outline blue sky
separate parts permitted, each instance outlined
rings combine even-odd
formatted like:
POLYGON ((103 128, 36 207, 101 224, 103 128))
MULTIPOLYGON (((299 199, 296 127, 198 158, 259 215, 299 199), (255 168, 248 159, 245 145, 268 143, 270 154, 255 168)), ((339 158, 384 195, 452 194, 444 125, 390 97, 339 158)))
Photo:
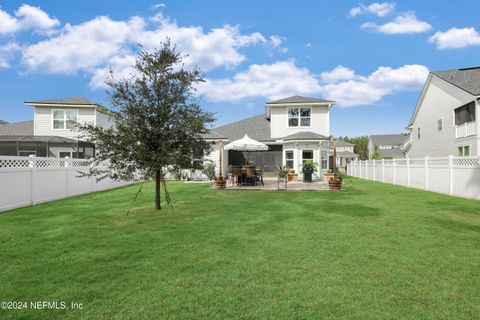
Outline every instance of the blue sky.
POLYGON ((262 113, 265 101, 296 94, 337 100, 337 104, 331 112, 331 129, 333 136, 358 135, 401 132, 407 124, 427 75, 429 71, 475 66, 479 65, 480 41, 477 1, 399 1, 393 2, 319 1, 109 1, 0 1, 0 119, 12 122, 33 118, 32 109, 23 105, 23 101, 74 96, 83 96, 108 106, 103 81, 106 68, 113 67, 119 75, 128 74, 137 43, 142 43, 147 49, 153 48, 168 35, 188 57, 184 60, 187 66, 199 65, 208 81, 199 88, 199 101, 204 108, 216 113, 218 125, 262 113))

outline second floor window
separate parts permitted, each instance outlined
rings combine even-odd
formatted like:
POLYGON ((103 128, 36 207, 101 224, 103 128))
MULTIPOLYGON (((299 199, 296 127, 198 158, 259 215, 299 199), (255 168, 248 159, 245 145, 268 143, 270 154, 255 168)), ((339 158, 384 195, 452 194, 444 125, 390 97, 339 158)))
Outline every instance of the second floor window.
POLYGON ((78 110, 54 110, 53 113, 53 128, 56 129, 73 129, 75 125, 75 122, 79 121, 78 120, 78 110))
POLYGON ((288 111, 288 126, 291 127, 309 127, 311 122, 311 109, 309 108, 289 108, 288 111))

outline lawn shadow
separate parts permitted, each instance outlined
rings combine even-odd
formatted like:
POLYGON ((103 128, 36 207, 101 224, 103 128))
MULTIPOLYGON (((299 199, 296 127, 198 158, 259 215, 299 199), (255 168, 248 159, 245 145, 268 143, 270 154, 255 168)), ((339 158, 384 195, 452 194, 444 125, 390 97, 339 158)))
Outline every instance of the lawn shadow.
POLYGON ((439 218, 429 218, 428 221, 434 223, 439 226, 447 230, 458 232, 463 232, 467 231, 480 232, 480 225, 477 225, 464 222, 456 220, 439 218))

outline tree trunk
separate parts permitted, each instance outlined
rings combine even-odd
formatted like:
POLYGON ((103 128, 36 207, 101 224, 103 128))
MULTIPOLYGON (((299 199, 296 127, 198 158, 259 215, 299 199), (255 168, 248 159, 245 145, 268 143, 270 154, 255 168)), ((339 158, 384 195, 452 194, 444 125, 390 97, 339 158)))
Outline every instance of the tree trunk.
POLYGON ((155 210, 161 210, 161 200, 160 196, 161 186, 161 174, 160 170, 156 170, 155 173, 155 210))

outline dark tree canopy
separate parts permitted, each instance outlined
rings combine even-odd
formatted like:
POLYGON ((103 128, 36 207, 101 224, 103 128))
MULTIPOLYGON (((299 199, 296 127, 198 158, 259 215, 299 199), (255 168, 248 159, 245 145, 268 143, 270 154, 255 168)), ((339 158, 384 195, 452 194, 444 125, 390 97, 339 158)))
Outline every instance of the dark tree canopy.
POLYGON ((209 131, 207 127, 214 119, 212 114, 204 111, 196 102, 194 85, 204 81, 199 69, 189 70, 183 68, 181 55, 168 39, 158 49, 151 52, 140 50, 134 66, 134 71, 129 78, 117 79, 112 69, 107 84, 110 88, 107 92, 112 108, 99 107, 114 120, 113 128, 103 128, 88 124, 79 127, 84 138, 95 143, 97 152, 94 160, 96 165, 107 163, 108 167, 95 166, 90 173, 100 179, 107 177, 117 180, 129 180, 135 176, 147 179, 154 176, 156 183, 156 209, 160 209, 160 183, 164 187, 167 203, 169 198, 165 188, 164 171, 167 166, 174 169, 198 167, 197 159, 201 159, 211 146, 201 137, 209 131))

